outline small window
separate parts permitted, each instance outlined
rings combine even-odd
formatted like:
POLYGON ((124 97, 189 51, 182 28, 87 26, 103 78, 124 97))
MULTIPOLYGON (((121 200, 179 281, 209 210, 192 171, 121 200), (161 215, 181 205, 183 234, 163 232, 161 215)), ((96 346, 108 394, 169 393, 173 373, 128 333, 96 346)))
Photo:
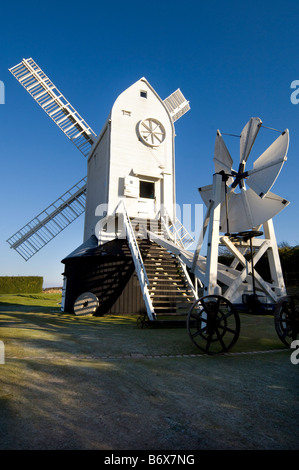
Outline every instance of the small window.
POLYGON ((147 92, 145 91, 140 91, 140 96, 143 98, 147 98, 147 92))
POLYGON ((155 197, 155 185, 153 182, 141 181, 140 182, 140 196, 141 198, 145 198, 154 199, 155 197))

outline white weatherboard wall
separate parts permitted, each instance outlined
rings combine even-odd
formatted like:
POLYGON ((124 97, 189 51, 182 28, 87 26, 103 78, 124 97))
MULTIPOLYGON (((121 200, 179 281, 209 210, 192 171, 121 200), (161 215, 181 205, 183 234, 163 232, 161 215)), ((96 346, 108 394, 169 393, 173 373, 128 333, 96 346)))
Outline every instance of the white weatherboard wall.
POLYGON ((97 221, 101 219, 94 214, 98 205, 108 203, 109 172, 110 152, 110 130, 111 124, 109 120, 108 120, 101 132, 91 153, 88 160, 87 185, 86 203, 85 212, 84 241, 91 237, 90 236, 95 235, 95 228, 97 221))
POLYGON ((160 209, 161 203, 165 206, 170 216, 174 218, 175 198, 174 150, 174 128, 172 120, 163 102, 147 81, 143 77, 122 93, 115 102, 109 118, 100 135, 88 160, 87 200, 86 205, 85 228, 84 241, 95 233, 95 226, 100 219, 99 215, 95 215, 96 207, 100 204, 108 204, 108 213, 111 214, 122 198, 125 202, 130 217, 151 217, 160 209), (149 118, 154 119, 161 123, 165 131, 165 136, 163 142, 156 146, 147 145, 140 136, 138 123, 149 118), (154 183, 155 199, 147 198, 142 198, 133 191, 131 195, 125 191, 125 181, 127 182, 130 175, 135 186, 136 180, 154 183))

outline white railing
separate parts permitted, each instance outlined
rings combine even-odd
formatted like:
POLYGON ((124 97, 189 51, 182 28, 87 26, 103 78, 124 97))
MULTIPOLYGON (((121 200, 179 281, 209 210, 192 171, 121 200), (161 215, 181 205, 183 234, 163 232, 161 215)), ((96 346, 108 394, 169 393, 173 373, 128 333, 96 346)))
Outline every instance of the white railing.
POLYGON ((195 243, 195 240, 190 234, 180 221, 176 218, 174 222, 169 215, 165 207, 164 209, 159 211, 158 215, 160 215, 163 231, 167 238, 173 241, 182 248, 186 250, 193 244, 195 243))
POLYGON ((114 220, 117 215, 121 215, 123 219, 123 230, 119 231, 120 230, 115 231, 115 237, 119 238, 126 237, 131 252, 137 275, 140 285, 144 301, 146 306, 148 318, 151 320, 155 320, 156 318, 153 306, 148 289, 149 281, 143 261, 131 222, 129 217, 127 211, 125 204, 123 200, 121 200, 116 207, 111 216, 105 216, 100 223, 100 231, 99 235, 102 236, 103 227, 109 223, 109 219, 114 218, 114 220))
MULTIPOLYGON (((169 215, 164 207, 163 213, 160 213, 161 222, 163 231, 167 238, 173 241, 182 248, 186 250, 190 245, 194 243, 194 239, 192 237, 186 229, 177 218, 175 222, 177 223, 173 224, 169 215), (183 236, 180 235, 180 232, 183 233, 183 236)), ((188 272, 185 264, 179 256, 175 256, 180 264, 187 282, 192 291, 196 300, 198 298, 197 289, 197 282, 199 281, 199 285, 201 285, 201 281, 196 279, 195 277, 196 286, 195 288, 193 284, 188 272)))

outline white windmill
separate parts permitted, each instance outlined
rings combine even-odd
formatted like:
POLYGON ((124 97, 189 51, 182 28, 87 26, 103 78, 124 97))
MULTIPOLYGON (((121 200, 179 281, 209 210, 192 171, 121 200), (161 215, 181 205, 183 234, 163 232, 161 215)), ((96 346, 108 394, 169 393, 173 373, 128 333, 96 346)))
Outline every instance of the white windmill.
POLYGON ((207 208, 202 234, 192 261, 189 265, 196 276, 200 278, 204 286, 204 296, 196 301, 189 312, 187 323, 188 331, 192 341, 202 350, 208 353, 227 351, 237 340, 240 332, 240 322, 238 311, 258 313, 262 311, 275 312, 275 321, 277 332, 286 345, 287 337, 296 338, 298 331, 298 314, 294 301, 287 300, 286 292, 272 218, 288 205, 289 201, 270 192, 273 185, 287 157, 289 141, 289 133, 286 129, 254 163, 252 169, 245 171, 245 166, 256 138, 262 126, 262 121, 258 118, 251 118, 240 134, 240 160, 237 171, 233 169, 233 161, 219 130, 217 132, 214 155, 215 173, 213 177, 213 184, 198 189, 207 208), (268 258, 271 281, 265 281, 256 270, 256 264, 265 253, 268 258), (232 263, 228 266, 219 263, 219 246, 225 246, 232 256, 232 263), (207 258, 203 258, 200 254, 205 233, 207 237, 207 258), (259 238, 263 235, 262 226, 264 231, 264 238, 259 238))
POLYGON ((189 236, 176 219, 175 208, 174 123, 191 108, 179 89, 163 101, 145 78, 140 79, 121 94, 114 103, 110 114, 99 135, 95 133, 36 63, 30 57, 9 70, 26 90, 87 159, 87 175, 10 238, 7 242, 27 261, 84 212, 85 218, 83 245, 65 258, 65 279, 62 309, 84 313, 99 310, 105 314, 118 301, 121 312, 127 309, 133 313, 146 310, 149 320, 155 320, 157 312, 177 313, 178 303, 193 301, 196 296, 195 291, 184 265, 178 258, 152 242, 138 240, 144 233, 147 240, 147 229, 165 231, 177 246, 186 248, 189 236), (134 280, 133 271, 139 282, 137 286, 134 280), (139 298, 138 305, 132 304, 139 298), (182 273, 178 277, 178 267, 182 273))

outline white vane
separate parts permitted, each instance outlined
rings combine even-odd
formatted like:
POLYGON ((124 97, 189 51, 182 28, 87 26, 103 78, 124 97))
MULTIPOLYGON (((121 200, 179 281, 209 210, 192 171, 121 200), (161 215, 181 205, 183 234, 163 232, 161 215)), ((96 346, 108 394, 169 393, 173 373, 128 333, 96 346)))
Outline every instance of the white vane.
MULTIPOLYGON (((288 205, 289 201, 273 194, 270 190, 275 182, 287 157, 289 141, 289 131, 285 130, 259 158, 255 161, 251 170, 245 171, 245 166, 258 133, 263 124, 259 118, 251 118, 242 131, 240 137, 240 160, 238 170, 233 170, 233 160, 218 129, 216 139, 214 156, 215 172, 224 174, 224 181, 222 187, 222 204, 220 220, 220 231, 225 232, 238 232, 257 227, 272 218, 288 205)), ((199 189, 204 202, 209 207, 213 197, 213 189, 211 185, 199 189)))
POLYGON ((15 249, 26 261, 41 249, 84 212, 86 200, 86 185, 87 177, 84 177, 61 196, 54 202, 7 240, 11 248, 15 249))
POLYGON ((21 63, 9 69, 12 74, 57 125, 81 152, 86 158, 89 154, 91 147, 95 140, 96 134, 50 80, 47 76, 35 62, 32 58, 27 59, 23 59, 21 63))
POLYGON ((169 112, 174 123, 177 120, 187 112, 190 108, 189 101, 186 100, 180 89, 178 89, 174 92, 163 101, 169 112))

